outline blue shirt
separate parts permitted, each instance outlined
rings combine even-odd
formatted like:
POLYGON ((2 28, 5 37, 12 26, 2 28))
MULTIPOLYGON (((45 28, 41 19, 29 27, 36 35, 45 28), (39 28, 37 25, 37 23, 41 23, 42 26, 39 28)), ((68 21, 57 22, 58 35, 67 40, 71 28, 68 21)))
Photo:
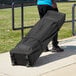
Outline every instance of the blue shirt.
POLYGON ((52 0, 37 0, 37 5, 48 5, 52 6, 52 0))

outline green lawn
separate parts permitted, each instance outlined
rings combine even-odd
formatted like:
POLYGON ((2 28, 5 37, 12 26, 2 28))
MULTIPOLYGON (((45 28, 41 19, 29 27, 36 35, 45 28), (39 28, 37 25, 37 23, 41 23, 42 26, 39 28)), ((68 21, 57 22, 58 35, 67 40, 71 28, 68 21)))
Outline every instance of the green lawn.
MULTIPOLYGON (((16 46, 17 43, 21 40, 20 33, 22 31, 13 31, 11 25, 12 21, 11 23, 11 8, 7 9, 0 9, 0 53, 6 52, 9 51, 16 46)), ((25 20, 24 25, 30 26, 28 25, 33 25, 39 20, 39 16, 37 11, 37 7, 35 6, 30 6, 32 7, 28 6, 30 7, 25 7, 24 10, 25 11, 24 16, 25 19, 23 20, 25 20)), ((59 32, 59 39, 68 38, 66 37, 71 37, 72 35, 72 23, 70 22, 68 23, 64 23, 64 25, 63 26, 59 32)), ((72 14, 71 13, 72 5, 74 2, 70 3, 58 3, 58 7, 60 12, 66 13, 66 20, 71 20, 71 16, 72 14)), ((20 16, 20 8, 16 8, 15 13, 15 23, 16 27, 20 27, 20 19, 21 21, 20 16)), ((25 36, 29 30, 28 28, 26 31, 25 29, 25 36)))

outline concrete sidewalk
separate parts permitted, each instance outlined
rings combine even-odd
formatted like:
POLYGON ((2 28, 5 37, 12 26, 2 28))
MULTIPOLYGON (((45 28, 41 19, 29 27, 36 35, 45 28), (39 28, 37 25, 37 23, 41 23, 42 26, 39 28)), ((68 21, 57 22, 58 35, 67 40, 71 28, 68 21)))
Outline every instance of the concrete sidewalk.
MULTIPOLYGON (((19 66, 12 66, 11 64, 9 52, 1 54, 0 55, 0 76, 68 76, 66 75, 71 76, 76 76, 76 72, 75 74, 76 68, 76 37, 72 37, 68 39, 61 40, 59 45, 63 48, 64 48, 65 51, 61 53, 57 53, 47 52, 42 53, 42 54, 39 58, 36 63, 33 67, 19 66)), ((49 48, 51 49, 51 44, 49 44, 49 48)))

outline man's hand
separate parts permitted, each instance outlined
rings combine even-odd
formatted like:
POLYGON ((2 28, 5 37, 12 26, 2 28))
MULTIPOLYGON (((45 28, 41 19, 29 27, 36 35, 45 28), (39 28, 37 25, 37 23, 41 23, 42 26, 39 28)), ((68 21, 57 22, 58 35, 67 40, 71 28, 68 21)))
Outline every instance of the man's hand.
POLYGON ((57 8, 57 4, 56 4, 55 0, 52 0, 53 5, 52 6, 53 8, 57 8))

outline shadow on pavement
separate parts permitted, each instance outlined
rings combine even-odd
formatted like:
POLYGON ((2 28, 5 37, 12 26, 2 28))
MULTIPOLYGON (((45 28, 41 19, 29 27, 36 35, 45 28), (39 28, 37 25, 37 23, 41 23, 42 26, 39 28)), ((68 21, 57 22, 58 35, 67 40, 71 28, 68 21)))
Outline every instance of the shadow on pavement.
MULTIPOLYGON (((76 46, 62 46, 63 49, 64 47, 64 52, 56 53, 50 54, 50 53, 47 55, 39 57, 39 58, 36 63, 34 67, 41 66, 51 62, 57 61, 57 60, 61 59, 74 55, 76 55, 76 46)), ((46 52, 45 51, 45 53, 46 53, 46 52)))

